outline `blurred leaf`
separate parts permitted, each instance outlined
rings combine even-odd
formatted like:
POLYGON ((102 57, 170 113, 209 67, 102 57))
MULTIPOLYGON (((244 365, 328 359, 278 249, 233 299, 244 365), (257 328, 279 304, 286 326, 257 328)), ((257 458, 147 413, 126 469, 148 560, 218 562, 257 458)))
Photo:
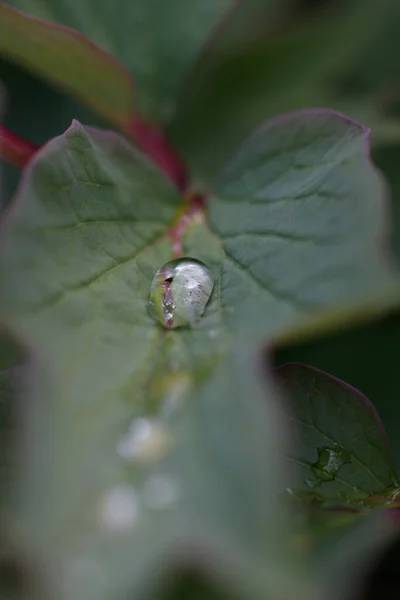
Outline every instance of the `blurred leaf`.
POLYGON ((71 27, 81 32, 118 59, 133 73, 138 92, 138 102, 141 111, 152 120, 166 121, 174 111, 182 80, 191 66, 205 40, 232 3, 232 0, 204 0, 193 2, 185 0, 135 0, 128 3, 124 0, 117 0, 113 2, 94 0, 13 0, 10 4, 33 15, 71 27))
POLYGON ((239 2, 220 28, 217 35, 212 37, 202 56, 189 78, 176 115, 169 128, 169 133, 177 147, 188 160, 194 174, 200 181, 213 179, 227 158, 232 156, 234 148, 263 120, 284 111, 313 106, 331 106, 333 81, 344 71, 348 72, 370 40, 398 8, 398 0, 385 0, 379 3, 374 0, 339 0, 316 3, 298 15, 292 7, 297 3, 278 0, 249 0, 239 2))
POLYGON ((329 590, 329 597, 338 600, 351 600, 355 598, 363 598, 366 591, 366 583, 394 543, 399 537, 399 529, 392 509, 376 510, 369 514, 335 510, 319 509, 315 507, 307 513, 307 523, 299 540, 299 548, 303 555, 307 553, 311 572, 316 575, 320 583, 321 589, 329 590))
POLYGON ((318 502, 350 504, 355 503, 367 504, 373 502, 375 497, 380 497, 382 502, 392 502, 400 493, 397 471, 389 447, 386 435, 378 415, 370 401, 362 394, 347 384, 314 368, 298 364, 288 364, 277 370, 280 387, 289 395, 288 416, 293 425, 293 434, 296 440, 295 451, 287 458, 297 465, 299 479, 291 493, 296 494, 305 494, 318 502))
POLYGON ((0 53, 57 86, 66 90, 118 125, 125 123, 132 115, 134 98, 133 85, 128 72, 111 57, 90 41, 76 31, 24 15, 1 2, 0 7, 0 53))
POLYGON ((370 42, 362 53, 353 69, 346 73, 345 84, 352 90, 365 94, 372 91, 380 102, 387 107, 395 100, 400 101, 400 71, 398 57, 400 49, 399 33, 400 23, 400 3, 393 3, 393 10, 387 13, 383 21, 383 26, 375 30, 370 42))

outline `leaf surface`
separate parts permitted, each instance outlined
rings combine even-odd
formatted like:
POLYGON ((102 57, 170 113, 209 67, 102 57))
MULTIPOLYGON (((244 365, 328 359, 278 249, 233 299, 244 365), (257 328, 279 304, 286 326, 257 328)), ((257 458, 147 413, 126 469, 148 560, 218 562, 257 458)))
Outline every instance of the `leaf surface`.
MULTIPOLYGON (((31 383, 31 398, 23 417, 28 453, 16 490, 14 516, 28 548, 40 553, 50 573, 61 568, 65 576, 56 584, 66 598, 107 598, 113 593, 132 593, 139 598, 150 585, 159 585, 153 574, 159 569, 160 577, 178 561, 182 550, 196 561, 197 553, 212 553, 214 570, 222 581, 228 580, 227 569, 235 573, 236 586, 245 593, 250 580, 252 597, 291 597, 292 588, 277 563, 279 541, 285 528, 277 504, 280 473, 275 461, 276 425, 274 405, 265 406, 264 390, 253 376, 247 350, 232 355, 221 333, 210 335, 210 325, 199 330, 166 333, 155 325, 145 310, 153 271, 172 256, 172 243, 166 234, 175 217, 181 199, 164 179, 130 144, 113 134, 87 129, 75 123, 65 135, 52 141, 32 162, 12 210, 10 235, 5 253, 7 281, 3 302, 16 330, 34 348, 41 349, 31 383), (144 426, 150 432, 145 443, 131 433, 144 426), (241 402, 245 392, 253 397, 250 403, 241 402)), ((294 573, 297 594, 303 583, 294 573)))
POLYGON ((296 450, 288 459, 297 465, 299 479, 291 493, 297 494, 302 492, 319 502, 367 505, 380 497, 383 502, 395 502, 399 493, 398 474, 390 451, 386 434, 378 415, 371 402, 361 393, 349 385, 312 367, 293 363, 277 368, 279 386, 288 396, 287 414, 293 426, 292 432, 296 442, 295 446, 296 450))
MULTIPOLYGON (((247 0, 237 3, 219 28, 218 35, 212 36, 186 82, 184 95, 168 131, 177 148, 188 161, 193 173, 201 183, 213 181, 220 169, 231 156, 233 149, 247 137, 262 121, 279 113, 314 106, 327 106, 335 108, 334 101, 338 80, 356 65, 360 54, 398 11, 397 0, 385 0, 378 5, 374 0, 342 0, 298 6, 305 3, 276 0, 247 0)), ((362 112, 355 111, 355 117, 361 119, 362 112)))
POLYGON ((380 175, 372 166, 368 156, 368 129, 332 111, 320 110, 305 110, 272 119, 252 135, 222 173, 212 189, 208 212, 210 226, 220 239, 223 251, 222 276, 222 313, 228 327, 245 335, 284 337, 298 327, 302 334, 352 317, 337 310, 343 302, 355 306, 360 315, 366 297, 380 305, 386 288, 390 299, 392 286, 397 287, 395 273, 385 249, 384 234, 387 227, 384 203, 385 190, 380 175), (313 320, 313 314, 331 309, 331 315, 313 320))
POLYGON ((113 590, 140 598, 154 581, 154 571, 162 575, 184 553, 196 557, 209 554, 220 581, 228 582, 227 572, 234 575, 234 585, 252 598, 311 597, 299 573, 287 578, 288 563, 278 548, 285 537, 285 525, 278 498, 284 472, 275 451, 285 440, 285 431, 275 413, 273 391, 267 387, 268 402, 252 369, 251 348, 266 336, 274 336, 323 310, 370 293, 373 287, 392 288, 397 275, 372 241, 384 236, 384 219, 381 206, 381 180, 365 156, 366 129, 337 115, 323 112, 290 115, 270 123, 247 144, 221 176, 207 210, 208 222, 198 213, 188 225, 183 241, 184 254, 205 261, 215 277, 215 290, 205 314, 196 327, 165 332, 152 321, 146 310, 151 280, 156 270, 173 257, 171 230, 183 206, 180 196, 154 167, 121 136, 75 124, 62 136, 53 140, 32 159, 5 224, 2 302, 4 313, 15 333, 36 351, 37 364, 32 377, 32 396, 23 417, 28 454, 15 491, 14 518, 28 548, 44 558, 49 573, 64 572, 56 584, 66 598, 108 598, 113 590), (355 221, 364 218, 355 238, 345 246, 355 221), (306 285, 301 286, 299 264, 306 269, 306 285), (318 209, 321 195, 329 215, 318 209), (282 211, 269 213, 275 201, 282 211), (274 264, 274 257, 283 255, 283 263, 274 264), (258 249, 257 257, 251 254, 254 243, 258 249), (328 280, 337 270, 337 282, 328 280), (329 252, 320 256, 326 242, 329 252), (60 541, 55 551, 54 536, 60 541))

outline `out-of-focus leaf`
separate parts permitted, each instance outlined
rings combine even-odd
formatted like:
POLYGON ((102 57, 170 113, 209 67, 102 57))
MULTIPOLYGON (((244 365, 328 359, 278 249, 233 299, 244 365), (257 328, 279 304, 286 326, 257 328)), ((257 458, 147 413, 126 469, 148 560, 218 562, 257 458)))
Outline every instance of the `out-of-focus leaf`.
POLYGON ((133 74, 138 92, 140 111, 153 120, 166 121, 174 111, 178 94, 184 77, 196 58, 200 49, 212 30, 232 4, 232 0, 204 0, 193 2, 185 0, 135 0, 128 3, 124 0, 109 1, 105 0, 13 0, 10 4, 33 15, 71 27, 81 32, 122 62, 133 74))
POLYGON ((321 585, 321 589, 329 590, 329 597, 338 600, 348 600, 365 596, 367 579, 378 566, 384 555, 399 537, 399 530, 393 510, 388 509, 376 511, 369 514, 354 512, 322 509, 314 507, 307 512, 303 528, 299 533, 297 541, 302 556, 307 555, 311 572, 315 574, 321 585))
POLYGON ((381 102, 385 107, 389 107, 394 102, 400 100, 399 90, 400 84, 400 71, 397 58, 400 50, 400 45, 398 32, 400 27, 400 4, 395 2, 392 11, 388 12, 383 20, 383 26, 374 31, 374 35, 352 69, 346 73, 345 83, 344 87, 357 92, 367 94, 372 92, 375 96, 377 101, 381 102))
POLYGON ((132 116, 134 99, 133 85, 129 73, 114 59, 78 32, 71 29, 50 23, 25 15, 1 2, 0 7, 0 54, 67 91, 118 125, 125 123, 132 116))
POLYGON ((180 151, 188 160, 196 177, 201 181, 213 179, 234 149, 261 121, 284 111, 313 106, 331 106, 335 78, 355 65, 360 53, 384 24, 398 9, 397 0, 388 0, 378 3, 374 0, 344 0, 316 3, 299 14, 295 11, 296 3, 279 0, 248 0, 239 2, 209 43, 187 82, 184 94, 177 113, 169 127, 169 133, 180 151))
POLYGON ((347 384, 314 368, 298 364, 289 364, 277 369, 279 386, 287 393, 289 398, 287 415, 293 426, 292 434, 296 440, 293 453, 287 458, 296 464, 299 477, 294 489, 288 484, 290 493, 308 496, 317 502, 350 504, 354 503, 369 504, 379 499, 383 502, 395 502, 400 493, 397 473, 384 429, 377 413, 370 401, 362 394, 347 384))

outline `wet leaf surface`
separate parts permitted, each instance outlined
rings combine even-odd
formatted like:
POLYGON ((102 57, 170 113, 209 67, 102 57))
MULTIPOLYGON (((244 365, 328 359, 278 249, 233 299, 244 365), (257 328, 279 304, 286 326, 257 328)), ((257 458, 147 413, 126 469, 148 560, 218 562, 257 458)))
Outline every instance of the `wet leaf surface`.
MULTIPOLYGON (((140 599, 183 552, 197 558, 209 555, 220 582, 230 580, 246 598, 308 598, 314 594, 279 548, 286 538, 287 523, 279 497, 286 471, 275 452, 286 440, 271 383, 265 389, 254 375, 253 348, 260 340, 300 326, 321 313, 367 296, 379 285, 383 298, 397 285, 397 275, 375 241, 384 236, 381 180, 365 156, 366 130, 334 113, 296 114, 271 122, 251 139, 221 176, 213 192, 206 215, 195 214, 183 237, 183 254, 205 262, 214 277, 214 289, 203 317, 190 329, 166 330, 155 323, 147 311, 151 282, 157 270, 174 257, 171 229, 182 209, 182 198, 139 152, 118 135, 73 124, 65 134, 51 141, 31 162, 8 217, 4 233, 2 308, 13 329, 35 351, 36 366, 31 375, 31 397, 24 416, 28 454, 19 475, 10 512, 26 548, 41 556, 50 573, 64 573, 54 584, 66 598, 98 599, 129 593, 140 599), (359 218, 363 220, 354 237, 348 242, 348 234, 359 218), (325 212, 316 210, 317 198, 322 198, 325 212), (343 225, 344 205, 350 221, 343 225)), ((338 464, 328 456, 321 470, 338 464)), ((374 310, 381 306, 374 298, 374 310)))
POLYGON ((292 433, 296 441, 291 455, 286 458, 295 464, 298 478, 293 487, 289 484, 289 492, 295 496, 304 494, 317 503, 351 504, 369 507, 387 504, 395 506, 400 492, 398 474, 389 446, 386 434, 378 415, 371 402, 355 388, 314 368, 294 363, 277 368, 279 386, 288 396, 287 416, 292 426, 292 433))

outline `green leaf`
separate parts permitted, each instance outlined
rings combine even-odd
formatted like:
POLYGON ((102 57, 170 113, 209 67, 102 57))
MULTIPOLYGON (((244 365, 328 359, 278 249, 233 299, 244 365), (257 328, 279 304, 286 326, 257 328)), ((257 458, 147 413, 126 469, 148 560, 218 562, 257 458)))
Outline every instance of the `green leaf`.
POLYGON ((248 359, 249 348, 266 335, 276 335, 339 303, 358 300, 380 285, 383 296, 395 280, 395 273, 371 241, 383 236, 384 221, 380 206, 381 180, 365 156, 366 130, 360 126, 328 111, 287 116, 271 122, 245 146, 220 178, 208 207, 209 225, 199 213, 189 222, 183 242, 184 253, 205 262, 215 276, 215 290, 202 320, 193 328, 165 332, 154 323, 145 309, 154 271, 174 256, 170 229, 182 209, 180 196, 144 157, 120 136, 74 124, 63 136, 50 141, 31 161, 5 226, 7 235, 2 270, 5 283, 1 291, 4 314, 14 330, 41 358, 33 374, 31 399, 24 414, 27 454, 10 511, 27 549, 44 558, 46 572, 55 573, 61 563, 66 575, 57 582, 66 598, 107 598, 111 590, 140 597, 158 571, 162 575, 184 550, 209 555, 220 580, 227 584, 229 572, 237 589, 252 598, 308 596, 301 575, 286 576, 289 565, 279 549, 286 535, 278 497, 286 472, 276 454, 283 428, 275 415, 273 391, 267 389, 268 405, 248 359), (136 446, 135 432, 144 430, 146 443, 136 446), (258 257, 269 257, 257 262, 250 251, 254 244, 258 257), (307 270, 302 288, 299 264, 307 270), (167 506, 156 505, 164 497, 167 506), (327 236, 319 245, 321 231, 327 236), (240 343, 241 352, 231 352, 240 343))
POLYGON ((133 109, 134 92, 130 74, 109 55, 76 31, 40 20, 21 13, 4 4, 0 4, 0 54, 67 91, 118 125, 124 124, 131 116, 133 109))
POLYGON ((54 585, 63 598, 108 598, 129 593, 139 599, 147 590, 161 587, 164 574, 178 562, 182 552, 196 563, 197 556, 208 555, 213 572, 225 586, 233 585, 243 597, 260 598, 303 597, 304 582, 280 549, 286 528, 278 501, 281 472, 276 451, 280 427, 270 390, 265 404, 265 391, 256 377, 245 346, 233 355, 222 333, 212 334, 213 314, 197 329, 165 332, 149 318, 146 308, 151 279, 157 267, 172 257, 172 243, 166 235, 181 201, 170 185, 134 148, 117 135, 83 128, 75 122, 65 135, 50 142, 31 162, 8 222, 11 227, 5 255, 3 307, 14 328, 40 356, 32 375, 30 400, 24 412, 25 455, 9 512, 24 550, 41 556, 46 573, 64 572, 54 585), (134 438, 144 428, 148 437, 134 438), (247 393, 252 401, 242 403, 247 393))
MULTIPOLYGON (((124 0, 117 0, 111 3, 105 0, 41 0, 13 0, 12 5, 38 17, 74 28, 92 40, 124 64, 133 73, 139 94, 138 101, 141 112, 154 121, 166 121, 174 111, 183 79, 197 56, 205 40, 232 3, 232 0, 203 0, 199 2, 187 2, 187 0, 135 0, 127 4, 124 0)), ((124 98, 117 99, 117 103, 125 102, 126 94, 124 98)), ((117 93, 111 90, 107 93, 117 93)))
POLYGON ((370 162, 367 149, 369 132, 365 127, 334 112, 322 110, 306 110, 282 116, 268 122, 251 137, 224 171, 215 184, 208 210, 210 226, 220 237, 223 251, 221 304, 224 321, 229 329, 256 339, 264 335, 284 338, 288 336, 308 334, 323 327, 334 326, 343 321, 362 317, 364 313, 384 306, 386 292, 388 302, 397 302, 398 292, 394 267, 389 261, 382 237, 387 227, 385 210, 383 202, 384 188, 381 178, 370 162), (341 303, 348 303, 348 309, 343 310, 341 303))
POLYGON ((188 161, 194 175, 202 182, 212 180, 226 160, 232 156, 232 151, 263 120, 281 112, 313 106, 331 106, 338 79, 355 65, 360 54, 383 26, 398 10, 398 0, 385 0, 379 4, 374 0, 341 0, 332 2, 312 3, 310 7, 299 10, 299 3, 276 0, 247 0, 238 3, 221 26, 217 36, 212 37, 186 83, 184 95, 168 131, 177 148, 188 161))
POLYGON ((292 363, 277 369, 279 386, 288 394, 287 416, 292 423, 292 434, 296 441, 295 452, 286 458, 297 465, 298 477, 292 490, 292 484, 288 482, 292 495, 303 494, 318 502, 368 504, 375 501, 376 496, 387 502, 394 501, 399 494, 397 473, 385 432, 378 415, 370 401, 361 393, 349 385, 314 368, 292 363))
POLYGON ((400 316, 398 312, 378 321, 344 331, 333 330, 328 336, 281 348, 277 353, 275 363, 279 365, 289 362, 299 362, 307 364, 329 373, 361 390, 373 403, 377 409, 387 432, 396 461, 400 465, 400 440, 398 434, 398 424, 400 417, 398 398, 400 393, 400 387, 398 383, 398 363, 397 354, 392 350, 400 344, 400 316))

